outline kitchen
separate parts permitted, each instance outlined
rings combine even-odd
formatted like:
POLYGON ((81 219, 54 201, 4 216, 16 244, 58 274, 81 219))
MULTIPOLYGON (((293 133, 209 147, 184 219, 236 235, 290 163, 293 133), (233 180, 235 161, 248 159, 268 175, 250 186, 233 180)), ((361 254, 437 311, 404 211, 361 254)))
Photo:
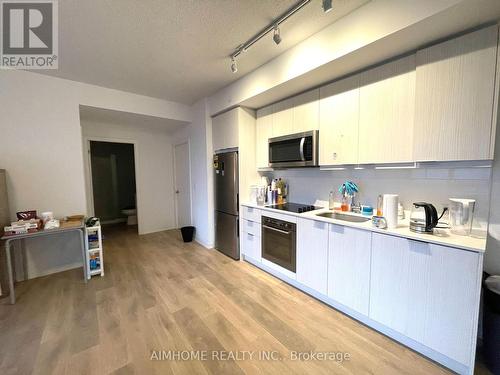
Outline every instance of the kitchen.
MULTIPOLYGON (((60 373, 65 374, 169 373, 180 374, 312 374, 323 373, 500 374, 500 134, 498 130, 500 83, 500 2, 496 0, 340 0, 72 1, 39 0, 44 4, 0 0, 0 29, 13 46, 47 41, 52 23, 51 55, 58 55, 55 66, 34 70, 29 67, 0 69, 0 221, 0 321, 0 374, 60 373), (97 174, 92 163, 94 141, 127 147, 129 179, 121 179, 115 152, 100 160, 107 168, 97 174), (29 29, 30 39, 19 36, 22 12, 28 20, 41 14, 44 27, 29 29), (113 206, 113 216, 96 211, 95 189, 101 191, 100 202, 113 206), (79 217, 77 227, 54 231, 49 224, 79 217), (107 193, 127 190, 126 201, 107 193)), ((0 65, 6 52, 1 42, 0 65)))
POLYGON ((215 248, 235 259, 242 259, 459 373, 469 373, 474 367, 484 255, 486 248, 491 178, 498 108, 498 27, 494 25, 453 37, 305 92, 255 110, 237 108, 213 117, 216 228, 215 248), (222 219, 229 197, 233 198, 233 226, 222 219), (223 162, 232 154, 233 164, 223 162))

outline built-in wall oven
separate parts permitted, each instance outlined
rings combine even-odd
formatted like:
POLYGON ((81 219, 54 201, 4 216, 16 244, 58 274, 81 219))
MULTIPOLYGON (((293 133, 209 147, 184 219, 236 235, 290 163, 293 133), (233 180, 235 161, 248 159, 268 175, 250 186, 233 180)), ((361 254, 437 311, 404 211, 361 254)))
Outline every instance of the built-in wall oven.
POLYGON ((264 216, 262 216, 262 231, 261 235, 262 241, 262 257, 267 260, 276 264, 292 272, 296 273, 296 224, 281 220, 264 216))
POLYGON ((269 150, 269 166, 275 168, 306 167, 311 167, 318 166, 318 143, 319 131, 315 130, 306 132, 271 138, 268 140, 269 150))

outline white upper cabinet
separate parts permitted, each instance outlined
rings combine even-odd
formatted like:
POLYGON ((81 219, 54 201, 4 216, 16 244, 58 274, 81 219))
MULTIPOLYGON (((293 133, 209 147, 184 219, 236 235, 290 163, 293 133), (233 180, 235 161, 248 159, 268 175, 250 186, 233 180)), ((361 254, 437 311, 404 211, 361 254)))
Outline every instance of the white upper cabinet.
POLYGON ((319 165, 357 164, 358 160, 358 136, 359 114, 359 75, 355 75, 320 88, 320 101, 319 106, 320 110, 319 157, 319 165))
POLYGON ((346 306, 358 312, 367 316, 369 308, 370 275, 371 259, 371 232, 368 231, 330 224, 328 246, 329 250, 328 255, 328 296, 346 306))
POLYGON ((411 55, 374 68, 360 74, 359 153, 359 164, 374 163, 388 163, 409 162, 413 161, 413 137, 415 90, 415 55, 411 55))
POLYGON ((297 222, 297 241, 296 272, 297 280, 308 287, 325 295, 327 294, 328 253, 328 223, 319 221, 299 218, 297 222))
POLYGON ((498 30, 496 25, 417 51, 415 132, 414 141, 415 159, 421 161, 483 160, 493 158, 493 143, 491 142, 496 124, 496 110, 494 113, 494 99, 498 30))
POLYGON ((293 112, 294 98, 292 97, 279 102, 272 105, 273 116, 273 129, 272 136, 275 137, 281 136, 293 133, 293 112))
POLYGON ((256 158, 257 168, 269 168, 268 161, 269 157, 268 146, 268 139, 273 136, 273 131, 272 106, 268 106, 258 110, 257 112, 256 127, 256 158))
POLYGON ((319 129, 319 89, 315 89, 301 94, 293 98, 293 123, 292 127, 293 133, 297 133, 319 129))
POLYGON ((212 137, 213 151, 229 148, 233 148, 238 147, 239 139, 238 140, 239 120, 239 108, 236 108, 216 116, 212 120, 212 137))
POLYGON ((279 102, 272 105, 273 116, 273 129, 272 136, 275 137, 319 129, 319 89, 314 89, 279 102))

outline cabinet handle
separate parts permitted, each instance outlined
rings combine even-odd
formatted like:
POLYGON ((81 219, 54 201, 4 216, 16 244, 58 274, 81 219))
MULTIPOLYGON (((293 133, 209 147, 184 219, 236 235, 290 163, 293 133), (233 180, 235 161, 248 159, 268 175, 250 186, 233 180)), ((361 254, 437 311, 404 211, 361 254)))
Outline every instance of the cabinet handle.
POLYGON ((263 228, 274 231, 288 235, 291 233, 289 231, 285 231, 278 229, 270 227, 266 225, 262 225, 263 228))

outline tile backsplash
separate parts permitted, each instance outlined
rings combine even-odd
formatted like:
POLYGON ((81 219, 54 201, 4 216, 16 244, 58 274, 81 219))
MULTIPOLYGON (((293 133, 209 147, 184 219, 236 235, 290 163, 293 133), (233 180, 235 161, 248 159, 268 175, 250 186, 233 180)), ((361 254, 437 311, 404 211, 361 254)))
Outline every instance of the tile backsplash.
POLYGON ((337 190, 340 184, 347 180, 351 180, 358 184, 360 191, 356 200, 362 203, 376 206, 377 195, 387 193, 398 194, 401 202, 406 210, 410 210, 412 202, 425 201, 434 204, 439 211, 448 203, 448 198, 468 198, 476 200, 474 223, 474 227, 486 228, 489 211, 491 167, 482 167, 460 166, 448 168, 441 165, 434 167, 421 167, 413 169, 380 169, 368 168, 364 169, 322 170, 318 168, 306 168, 270 171, 260 173, 270 178, 282 177, 289 183, 289 200, 302 203, 312 203, 317 199, 328 200, 330 190, 337 190))

